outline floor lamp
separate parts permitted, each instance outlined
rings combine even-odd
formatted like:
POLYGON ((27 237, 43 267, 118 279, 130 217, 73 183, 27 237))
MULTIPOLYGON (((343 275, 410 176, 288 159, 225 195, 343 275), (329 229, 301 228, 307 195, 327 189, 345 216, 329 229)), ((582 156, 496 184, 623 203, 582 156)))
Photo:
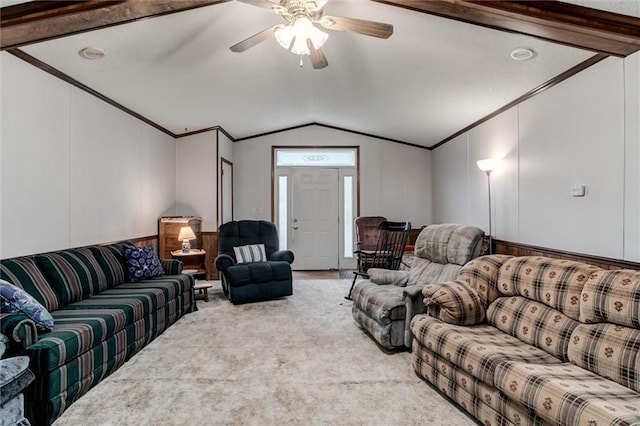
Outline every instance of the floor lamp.
POLYGON ((491 172, 497 168, 499 160, 493 159, 485 159, 477 161, 477 165, 479 169, 485 172, 487 176, 488 190, 489 221, 489 254, 493 254, 492 243, 492 219, 491 196, 491 182, 490 178, 491 172))

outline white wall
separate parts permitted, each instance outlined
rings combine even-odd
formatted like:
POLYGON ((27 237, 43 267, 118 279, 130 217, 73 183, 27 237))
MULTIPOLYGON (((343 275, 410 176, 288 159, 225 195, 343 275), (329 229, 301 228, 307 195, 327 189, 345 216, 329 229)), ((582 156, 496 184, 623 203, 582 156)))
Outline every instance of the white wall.
POLYGON ((209 232, 217 230, 217 221, 216 217, 217 207, 217 194, 216 190, 217 178, 217 167, 216 144, 217 130, 216 130, 176 139, 176 215, 194 215, 202 218, 202 231, 209 232))
POLYGON ((434 217, 436 222, 467 222, 488 229, 488 220, 486 176, 476 168, 475 161, 484 158, 503 158, 501 168, 491 174, 494 238, 553 248, 634 261, 640 261, 639 235, 640 221, 640 174, 639 103, 640 53, 626 59, 611 58, 599 63, 434 150, 434 217), (572 197, 571 190, 574 185, 586 185, 586 197, 572 197))
POLYGON ((624 253, 627 258, 640 260, 640 53, 635 53, 634 55, 625 59, 624 63, 625 85, 625 172, 624 237, 624 253))
POLYGON ((260 219, 271 220, 271 146, 360 146, 360 215, 382 215, 392 220, 410 220, 414 227, 431 224, 431 173, 430 169, 431 155, 430 151, 320 126, 308 126, 302 128, 273 134, 240 142, 233 144, 234 172, 234 214, 236 219, 260 219))
POLYGON ((1 52, 2 86, 1 195, 0 257, 5 258, 91 244, 153 235, 157 234, 157 218, 164 212, 171 211, 175 196, 175 143, 174 139, 97 99, 7 53, 1 52))

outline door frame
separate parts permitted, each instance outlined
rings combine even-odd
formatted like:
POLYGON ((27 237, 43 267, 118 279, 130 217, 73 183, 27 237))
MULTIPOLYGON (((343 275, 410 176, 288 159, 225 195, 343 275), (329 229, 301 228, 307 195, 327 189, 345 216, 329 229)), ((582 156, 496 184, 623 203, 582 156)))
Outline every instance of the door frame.
MULTIPOLYGON (((355 151, 356 159, 356 164, 355 168, 348 168, 356 171, 353 173, 355 180, 354 197, 355 197, 354 204, 353 218, 358 217, 360 212, 360 146, 356 145, 271 145, 271 221, 275 223, 276 217, 276 204, 277 194, 275 193, 277 181, 279 174, 276 165, 276 152, 280 149, 305 149, 303 150, 316 149, 320 150, 327 149, 349 149, 355 151)), ((344 245, 348 243, 343 240, 344 233, 342 229, 343 223, 338 223, 339 228, 338 233, 339 237, 338 262, 339 267, 343 267, 344 249, 344 245)), ((344 175, 341 171, 348 169, 345 168, 327 166, 326 168, 337 168, 339 177, 338 186, 339 205, 342 205, 343 194, 342 179, 344 175)), ((290 181, 292 177, 290 172, 286 174, 290 181)), ((287 169, 291 171, 294 167, 285 167, 281 169, 287 169)), ((291 199, 291 193, 288 193, 289 203, 291 199)), ((288 192, 292 191, 289 184, 288 192)), ((348 259, 346 264, 349 265, 348 259)))
POLYGON ((233 163, 223 157, 220 157, 220 190, 221 194, 220 199, 220 221, 224 221, 224 164, 226 164, 230 167, 231 171, 231 176, 230 180, 231 186, 231 221, 234 217, 233 202, 234 185, 233 176, 233 163))

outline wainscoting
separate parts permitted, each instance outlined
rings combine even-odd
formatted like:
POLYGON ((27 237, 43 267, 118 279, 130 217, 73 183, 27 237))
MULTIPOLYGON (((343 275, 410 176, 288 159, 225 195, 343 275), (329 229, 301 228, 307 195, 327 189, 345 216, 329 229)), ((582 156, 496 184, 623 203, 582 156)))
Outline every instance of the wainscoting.
POLYGON ((608 258, 558 250, 549 248, 540 247, 519 243, 500 240, 493 240, 493 253, 498 254, 504 254, 516 256, 542 256, 559 259, 564 259, 578 261, 597 266, 603 269, 629 269, 640 270, 640 263, 633 262, 617 259, 608 258))

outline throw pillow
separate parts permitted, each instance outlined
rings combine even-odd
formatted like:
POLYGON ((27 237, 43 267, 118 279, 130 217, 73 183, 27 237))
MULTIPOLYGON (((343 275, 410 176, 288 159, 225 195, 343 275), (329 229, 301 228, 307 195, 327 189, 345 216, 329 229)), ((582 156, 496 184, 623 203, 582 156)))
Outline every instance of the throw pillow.
POLYGON ((237 263, 264 262, 267 260, 266 255, 265 248, 264 244, 257 244, 253 245, 247 245, 238 247, 234 247, 234 251, 236 256, 237 263))
POLYGON ((124 246, 124 254, 128 264, 129 276, 131 282, 137 282, 143 279, 165 275, 164 271, 153 246, 135 247, 137 246, 124 246))
POLYGON ((20 288, 11 284, 4 280, 0 280, 0 307, 2 313, 22 313, 35 322, 39 328, 49 331, 53 330, 54 326, 54 320, 50 313, 37 301, 30 295, 20 288))

